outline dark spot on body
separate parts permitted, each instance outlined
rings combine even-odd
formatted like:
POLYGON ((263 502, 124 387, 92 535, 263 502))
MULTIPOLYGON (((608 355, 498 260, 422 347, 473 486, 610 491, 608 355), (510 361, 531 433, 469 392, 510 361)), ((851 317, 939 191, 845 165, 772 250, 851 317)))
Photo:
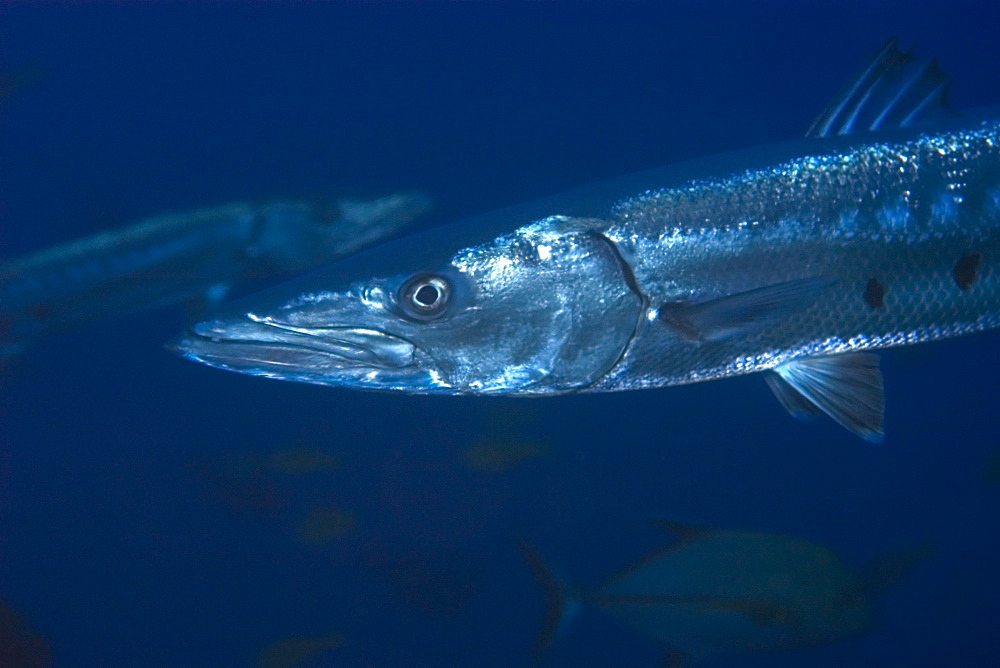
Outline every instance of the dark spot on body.
POLYGON ((31 317, 38 320, 43 320, 49 318, 51 314, 50 309, 46 305, 42 304, 35 304, 30 310, 31 317))
POLYGON ((956 283, 960 289, 967 290, 978 279, 978 268, 980 261, 980 254, 976 253, 966 253, 958 261, 953 271, 953 276, 956 283))
POLYGON ((873 309, 878 309, 884 307, 885 288, 874 276, 868 280, 865 288, 864 295, 865 302, 873 309))

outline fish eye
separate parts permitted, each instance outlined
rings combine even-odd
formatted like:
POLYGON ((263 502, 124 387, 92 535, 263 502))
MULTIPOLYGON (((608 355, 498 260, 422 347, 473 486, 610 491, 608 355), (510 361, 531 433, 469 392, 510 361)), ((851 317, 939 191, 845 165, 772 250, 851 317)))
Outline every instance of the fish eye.
POLYGON ((402 287, 399 294, 399 301, 408 314, 423 320, 431 319, 441 315, 450 301, 451 291, 449 282, 441 276, 421 274, 413 277, 406 282, 402 287))

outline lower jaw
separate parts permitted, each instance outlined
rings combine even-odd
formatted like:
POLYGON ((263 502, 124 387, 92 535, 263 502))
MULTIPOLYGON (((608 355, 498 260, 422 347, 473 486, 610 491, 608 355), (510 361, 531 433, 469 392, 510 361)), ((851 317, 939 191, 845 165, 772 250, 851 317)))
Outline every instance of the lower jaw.
POLYGON ((417 367, 382 367, 338 356, 332 353, 294 346, 266 343, 231 341, 218 341, 202 337, 186 337, 172 346, 185 357, 213 367, 244 374, 283 380, 374 391, 391 391, 417 394, 440 393, 455 393, 439 381, 434 373, 417 367))

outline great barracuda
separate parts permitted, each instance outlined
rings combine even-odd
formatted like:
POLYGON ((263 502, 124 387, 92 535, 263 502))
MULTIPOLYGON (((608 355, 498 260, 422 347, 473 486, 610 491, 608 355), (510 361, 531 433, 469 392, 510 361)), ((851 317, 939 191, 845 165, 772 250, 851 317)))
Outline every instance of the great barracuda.
POLYGON ((873 350, 951 337, 1000 325, 1000 113, 957 116, 944 105, 949 80, 932 61, 921 61, 889 41, 819 117, 803 140, 740 151, 620 179, 404 239, 254 297, 191 328, 175 345, 188 358, 231 370, 294 381, 414 393, 538 395, 654 388, 764 371, 780 402, 797 417, 823 412, 865 439, 880 440, 883 432, 883 382, 873 350))
POLYGON ((0 356, 16 352, 42 336, 107 317, 125 315, 168 304, 193 299, 219 300, 240 282, 281 277, 302 273, 343 257, 397 233, 429 209, 430 199, 425 194, 403 192, 372 200, 339 199, 325 202, 278 200, 262 203, 235 203, 183 213, 158 216, 126 228, 107 231, 0 264, 0 356))

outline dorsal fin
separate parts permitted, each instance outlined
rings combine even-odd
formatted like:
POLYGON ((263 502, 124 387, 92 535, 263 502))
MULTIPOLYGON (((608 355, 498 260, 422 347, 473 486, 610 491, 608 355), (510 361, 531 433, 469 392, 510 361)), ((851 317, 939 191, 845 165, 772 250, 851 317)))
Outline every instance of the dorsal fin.
POLYGON ((935 61, 918 59, 912 53, 901 51, 895 38, 890 38, 864 68, 834 99, 820 115, 806 133, 806 137, 830 137, 882 129, 908 127, 955 115, 948 109, 945 99, 951 79, 937 65, 935 61))

